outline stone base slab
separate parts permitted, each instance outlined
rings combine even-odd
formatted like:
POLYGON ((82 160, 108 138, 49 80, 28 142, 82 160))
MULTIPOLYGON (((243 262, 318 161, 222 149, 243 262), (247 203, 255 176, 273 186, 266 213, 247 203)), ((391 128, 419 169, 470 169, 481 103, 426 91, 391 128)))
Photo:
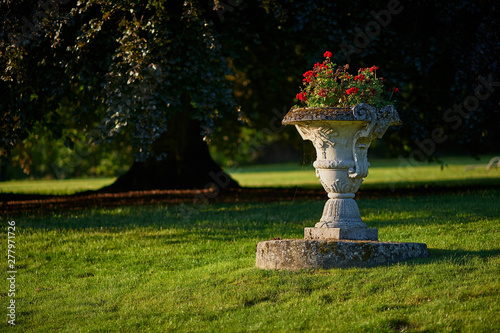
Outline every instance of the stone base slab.
POLYGON ((378 241, 378 229, 374 228, 351 228, 347 229, 343 228, 315 228, 304 228, 304 239, 309 240, 325 240, 329 239, 342 240, 365 240, 378 241))
POLYGON ((297 270, 311 268, 321 268, 326 269, 333 268, 366 267, 389 264, 415 258, 428 257, 427 245, 423 243, 404 243, 369 241, 337 240, 319 240, 289 239, 287 240, 271 240, 259 242, 256 251, 256 267, 263 269, 272 269, 297 270))

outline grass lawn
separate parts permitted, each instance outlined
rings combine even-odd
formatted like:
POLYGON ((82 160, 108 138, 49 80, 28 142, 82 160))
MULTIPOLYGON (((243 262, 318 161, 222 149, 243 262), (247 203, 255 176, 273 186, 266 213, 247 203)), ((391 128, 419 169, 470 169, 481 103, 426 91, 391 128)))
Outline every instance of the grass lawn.
POLYGON ((96 190, 111 184, 115 181, 115 178, 90 178, 86 179, 78 179, 56 180, 15 180, 3 182, 0 182, 0 193, 11 193, 34 194, 57 195, 67 195, 90 190, 96 190))
MULTIPOLYGON (((371 164, 368 177, 364 179, 361 189, 374 189, 391 190, 399 188, 432 185, 442 186, 476 184, 490 184, 495 183, 500 186, 500 168, 493 168, 487 172, 484 167, 473 170, 465 171, 465 167, 469 165, 486 164, 492 156, 482 156, 480 162, 470 157, 448 157, 442 159, 446 164, 443 168, 437 163, 430 164, 424 163, 417 165, 412 165, 406 161, 397 159, 389 160, 370 160, 371 164)), ((287 164, 247 166, 226 170, 240 185, 246 187, 314 187, 321 188, 320 182, 315 176, 314 168, 310 165, 301 166, 295 163, 287 164)), ((46 194, 65 195, 90 190, 96 190, 114 182, 115 178, 48 180, 19 180, 0 182, 0 193, 46 194)))
MULTIPOLYGON (((43 332, 298 332, 324 331, 339 332, 494 332, 500 330, 500 190, 398 198, 363 199, 358 202, 363 219, 369 226, 379 228, 380 241, 409 241, 427 243, 431 257, 387 266, 358 269, 305 270, 298 272, 260 270, 255 268, 255 247, 258 242, 275 237, 303 238, 303 227, 314 225, 321 214, 323 202, 296 201, 272 203, 218 204, 202 206, 141 207, 63 212, 45 216, 18 215, 7 218, 16 222, 16 327, 9 327, 4 319, 0 331, 43 332)), ((4 277, 0 290, 5 319, 7 303, 12 298, 7 295, 8 285, 4 277)), ((3 252, 7 253, 7 221, 4 215, 2 236, 3 252)), ((4 255, 3 270, 8 272, 7 259, 4 255)))
MULTIPOLYGON (((404 159, 378 160, 370 160, 369 176, 365 178, 361 189, 375 188, 382 189, 389 189, 430 185, 450 185, 487 183, 496 182, 500 185, 500 168, 492 168, 487 172, 484 167, 465 171, 467 165, 487 164, 492 156, 482 156, 479 161, 469 157, 451 157, 443 158, 444 165, 433 163, 413 164, 404 159)), ((319 180, 315 177, 315 171, 312 165, 301 166, 293 164, 285 165, 266 165, 250 167, 245 167, 227 171, 243 186, 253 187, 266 186, 289 186, 312 187, 321 187, 319 180)))
MULTIPOLYGON (((255 268, 255 249, 258 242, 273 238, 303 238, 303 227, 313 226, 321 215, 324 201, 296 201, 269 203, 239 203, 229 204, 125 207, 110 209, 89 208, 82 211, 53 212, 43 216, 25 214, 2 216, 3 272, 10 271, 7 260, 8 221, 15 221, 16 297, 9 296, 9 281, 4 278, 0 284, 1 307, 5 316, 0 331, 45 332, 303 332, 318 331, 343 332, 500 332, 500 189, 488 189, 427 196, 362 198, 358 202, 363 220, 371 227, 378 228, 380 241, 424 242, 429 247, 430 257, 387 266, 345 269, 289 271, 266 271, 255 268), (7 307, 12 298, 16 301, 16 327, 7 324, 7 307)), ((397 161, 373 161, 365 186, 385 189, 391 181, 398 186, 421 186, 434 183, 459 184, 482 184, 499 182, 500 172, 494 169, 487 173, 483 170, 463 171, 471 160, 455 159, 442 172, 439 166, 425 165, 415 167, 401 179, 393 177, 401 168, 397 161)), ((233 170, 232 175, 244 186, 320 186, 312 168, 282 165, 233 170), (296 184, 285 183, 291 178, 296 184)), ((0 183, 0 192, 67 194, 100 187, 111 183, 113 179, 13 182, 0 183)))

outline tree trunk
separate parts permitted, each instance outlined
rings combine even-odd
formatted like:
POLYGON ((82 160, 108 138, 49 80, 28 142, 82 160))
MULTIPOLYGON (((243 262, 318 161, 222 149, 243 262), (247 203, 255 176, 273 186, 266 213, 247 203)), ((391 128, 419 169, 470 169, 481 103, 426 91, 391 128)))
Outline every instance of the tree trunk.
POLYGON ((153 146, 155 154, 167 153, 166 157, 159 161, 154 156, 145 162, 134 162, 131 168, 111 185, 102 189, 101 192, 116 192, 136 190, 169 189, 202 189, 217 186, 218 190, 239 187, 238 183, 222 170, 211 158, 208 147, 201 134, 201 128, 199 122, 190 118, 184 113, 176 113, 169 121, 169 126, 167 132, 163 134, 153 146))

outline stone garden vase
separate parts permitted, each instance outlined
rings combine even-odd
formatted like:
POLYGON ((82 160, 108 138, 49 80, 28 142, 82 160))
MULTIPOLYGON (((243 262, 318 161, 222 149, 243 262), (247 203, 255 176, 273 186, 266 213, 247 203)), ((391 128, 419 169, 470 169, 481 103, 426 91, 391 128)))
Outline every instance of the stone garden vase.
POLYGON ((367 158, 367 151, 372 141, 383 136, 389 126, 400 124, 400 120, 395 108, 391 105, 379 109, 367 104, 359 104, 349 108, 292 108, 283 119, 283 125, 295 125, 302 138, 312 142, 316 150, 317 157, 313 165, 316 170, 316 174, 327 193, 329 198, 325 205, 320 221, 312 228, 305 228, 305 239, 323 239, 327 238, 361 240, 378 240, 378 229, 370 228, 361 220, 358 206, 354 198, 363 180, 367 176, 369 165, 367 158))

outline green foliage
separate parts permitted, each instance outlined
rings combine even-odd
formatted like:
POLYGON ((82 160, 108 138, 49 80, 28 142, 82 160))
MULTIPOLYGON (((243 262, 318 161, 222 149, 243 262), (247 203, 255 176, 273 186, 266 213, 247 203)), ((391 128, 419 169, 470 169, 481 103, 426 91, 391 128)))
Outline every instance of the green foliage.
POLYGON ((132 147, 123 141, 107 144, 95 145, 89 134, 72 129, 63 130, 65 136, 55 139, 51 131, 45 128, 32 133, 13 150, 11 164, 4 166, 7 179, 21 179, 29 177, 33 179, 51 178, 56 179, 62 179, 88 177, 115 177, 125 172, 133 161, 132 154, 132 147))
POLYGON ((309 270, 297 272, 260 270, 255 268, 255 246, 260 241, 276 237, 301 239, 304 226, 313 225, 321 214, 323 202, 298 201, 277 203, 221 204, 206 206, 140 207, 70 212, 45 216, 15 215, 16 227, 17 288, 16 295, 17 317, 15 329, 25 332, 52 331, 68 332, 91 331, 123 331, 232 332, 247 331, 299 332, 303 331, 362 332, 426 331, 439 332, 495 332, 500 328, 498 296, 500 292, 498 237, 498 211, 500 193, 495 190, 461 194, 399 198, 362 199, 359 203, 363 217, 370 227, 378 227, 381 240, 424 242, 429 246, 430 257, 387 266, 358 269, 309 270))
POLYGON ((258 130, 251 128, 245 127, 241 129, 240 135, 236 139, 237 146, 233 147, 229 137, 227 135, 223 137, 223 142, 227 144, 211 145, 211 155, 217 163, 228 168, 233 168, 252 164, 264 154, 267 147, 277 140, 275 133, 274 133, 268 129, 258 130))

